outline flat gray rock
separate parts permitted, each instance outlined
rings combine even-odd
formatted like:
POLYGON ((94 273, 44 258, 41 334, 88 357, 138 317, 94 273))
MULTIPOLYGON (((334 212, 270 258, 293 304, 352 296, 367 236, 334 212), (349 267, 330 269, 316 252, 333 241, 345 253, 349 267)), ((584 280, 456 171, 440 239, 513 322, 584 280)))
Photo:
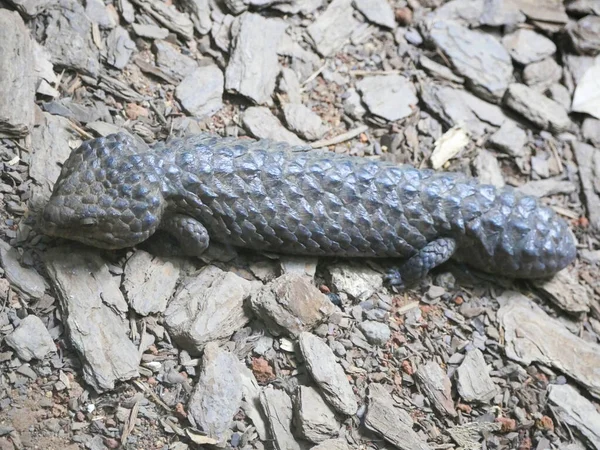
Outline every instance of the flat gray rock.
POLYGON ((434 42, 449 58, 456 72, 465 77, 470 88, 479 96, 489 101, 499 103, 512 79, 513 68, 510 56, 506 50, 498 40, 491 35, 480 31, 471 30, 456 23, 450 22, 435 22, 430 33, 434 42))
POLYGON ((443 80, 446 80, 461 84, 465 83, 463 78, 457 75, 448 67, 433 60, 429 58, 422 54, 419 59, 420 65, 431 75, 435 78, 439 78, 443 80))
POLYGON ((571 108, 572 111, 588 114, 600 120, 600 97, 599 93, 600 65, 600 61, 587 70, 578 83, 574 93, 571 108))
POLYGON ((14 289, 23 294, 27 297, 33 299, 40 299, 44 295, 46 288, 46 283, 43 277, 36 272, 35 269, 22 266, 19 260, 19 252, 4 241, 0 241, 0 261, 1 265, 4 270, 4 275, 14 289))
POLYGON ((498 299, 501 305, 497 314, 499 323, 503 328, 506 342, 505 349, 508 358, 526 365, 536 362, 546 365, 564 374, 580 383, 596 398, 600 398, 600 379, 597 375, 597 367, 600 367, 600 348, 598 344, 586 341, 569 331, 561 321, 548 315, 536 304, 520 293, 506 290, 498 299))
POLYGON ((578 20, 573 26, 568 27, 568 33, 575 48, 577 53, 590 55, 594 56, 600 54, 600 17, 592 15, 588 15, 578 20))
POLYGON ((210 0, 181 0, 180 2, 188 12, 196 30, 202 35, 205 35, 209 33, 212 27, 210 0))
POLYGON ((34 17, 45 11, 47 9, 55 5, 59 0, 9 0, 8 4, 11 4, 15 7, 17 11, 28 17, 34 17))
POLYGON ((36 191, 39 196, 40 207, 49 197, 55 182, 61 171, 61 164, 69 157, 71 150, 69 146, 69 142, 72 137, 70 130, 70 122, 65 118, 43 112, 38 126, 33 129, 32 138, 33 157, 31 158, 30 175, 36 182, 39 187, 36 191))
POLYGON ((85 12, 92 22, 98 24, 100 28, 107 29, 112 29, 117 25, 117 21, 114 16, 109 13, 107 8, 105 4, 102 0, 86 0, 85 5, 85 12))
POLYGON ((239 361, 239 368, 242 381, 243 401, 241 407, 245 414, 252 422, 261 440, 265 440, 268 439, 267 427, 267 421, 260 402, 260 396, 262 389, 259 385, 252 371, 245 365, 243 361, 239 361))
POLYGON ((346 91, 343 106, 344 112, 351 117, 356 120, 361 120, 366 113, 367 112, 362 103, 360 94, 353 88, 350 88, 346 91))
POLYGON ((580 283, 577 277, 570 273, 568 269, 564 269, 555 274, 550 280, 536 280, 534 283, 537 288, 544 293, 546 297, 561 309, 574 314, 586 313, 590 311, 591 296, 586 286, 580 283))
POLYGON ((522 156, 527 139, 527 133, 512 120, 506 120, 495 133, 491 135, 488 141, 491 146, 511 156, 515 157, 522 156))
POLYGON ((18 13, 4 9, 0 9, 0 68, 0 73, 0 137, 9 137, 18 138, 26 136, 31 132, 34 122, 35 91, 34 52, 33 43, 29 31, 18 13))
POLYGON ((358 266, 342 263, 331 265, 328 268, 331 279, 332 286, 336 292, 344 292, 352 298, 361 301, 367 299, 383 286, 383 278, 382 274, 371 269, 365 266, 358 266))
POLYGON ((317 289, 306 277, 292 273, 288 273, 281 276, 252 294, 250 298, 250 305, 255 314, 263 321, 272 333, 278 335, 282 333, 296 338, 302 331, 310 331, 316 326, 328 319, 337 309, 326 296, 317 289))
POLYGON ((512 0, 484 0, 483 11, 479 19, 481 25, 496 26, 511 25, 515 25, 526 21, 526 16, 519 10, 518 3, 512 0))
POLYGON ((51 55, 53 64, 70 68, 80 71, 87 75, 95 77, 100 73, 99 50, 92 40, 92 23, 85 13, 83 7, 78 3, 72 0, 59 0, 60 8, 49 9, 49 21, 46 31, 46 38, 43 44, 45 48, 51 55))
POLYGON ((489 375, 490 370, 487 366, 482 352, 477 348, 468 352, 463 361, 456 371, 457 381, 457 389, 462 399, 467 402, 472 402, 489 403, 499 391, 489 375))
POLYGON ((596 231, 600 230, 600 187, 599 183, 600 177, 600 152, 593 147, 587 144, 579 142, 573 142, 572 145, 578 166, 580 178, 591 227, 596 231))
POLYGON ((257 104, 271 104, 277 76, 280 70, 277 53, 277 44, 288 26, 285 22, 278 19, 268 19, 254 13, 244 13, 239 20, 239 29, 232 42, 231 56, 225 74, 225 89, 247 97, 257 104))
POLYGON ((546 58, 553 55, 556 51, 556 46, 553 41, 538 33, 529 29, 523 28, 503 37, 502 42, 505 47, 513 59, 520 64, 526 65, 546 58))
POLYGON ((169 30, 165 28, 156 25, 150 24, 143 24, 133 23, 132 27, 135 33, 140 37, 163 40, 167 38, 169 34, 169 30))
POLYGON ((198 68, 198 63, 191 57, 183 54, 171 43, 164 41, 155 41, 153 45, 156 53, 156 64, 167 73, 177 80, 181 80, 198 68))
POLYGON ((56 351, 56 347, 51 336, 43 322, 37 316, 29 315, 21 321, 19 325, 12 333, 5 337, 5 343, 16 352, 20 360, 28 362, 33 359, 42 360, 45 356, 51 352, 56 351))
POLYGON ((505 183, 501 168, 497 158, 493 153, 485 149, 480 149, 473 163, 476 171, 477 177, 482 184, 490 184, 500 188, 504 186, 505 183))
POLYGON ((284 93, 287 94, 289 103, 298 104, 302 103, 301 86, 297 75, 295 71, 291 69, 286 67, 281 69, 281 75, 278 86, 279 90, 284 93))
POLYGON ((390 4, 385 0, 354 0, 355 7, 371 22, 386 28, 391 29, 395 28, 396 24, 394 12, 390 4))
POLYGON ((222 443, 227 437, 226 433, 231 426, 234 418, 241 406, 243 394, 243 385, 238 358, 233 354, 223 350, 215 343, 209 343, 204 349, 201 365, 200 374, 188 403, 188 409, 198 428, 212 438, 222 443))
POLYGON ((180 265, 176 262, 154 256, 144 251, 137 250, 126 263, 123 278, 123 287, 130 305, 138 314, 144 316, 155 313, 161 313, 165 311, 168 301, 172 295, 180 276, 180 265))
POLYGON ((315 258, 289 255, 291 256, 283 256, 279 259, 280 269, 282 274, 291 274, 291 273, 312 279, 314 279, 318 263, 318 258, 315 258))
POLYGON ((128 31, 124 28, 119 26, 113 29, 109 35, 106 42, 107 42, 108 51, 107 56, 107 63, 118 69, 123 69, 128 64, 132 54, 136 47, 135 42, 130 37, 128 31))
POLYGON ((420 93, 422 100, 431 110, 435 112, 449 128, 461 125, 475 137, 481 137, 490 132, 495 131, 497 127, 504 123, 507 118, 499 106, 485 101, 464 90, 431 83, 424 83, 420 93))
POLYGON ((572 100, 570 91, 562 84, 556 83, 547 88, 547 95, 552 99, 562 105, 565 110, 569 112, 571 109, 571 100, 572 100))
POLYGON ((575 0, 566 6, 567 11, 583 15, 588 14, 594 14, 600 17, 600 4, 595 0, 575 0))
POLYGON ((305 446, 303 446, 297 441, 292 432, 293 424, 293 409, 291 397, 285 391, 275 389, 270 386, 261 391, 260 399, 262 407, 267 417, 269 426, 270 434, 274 442, 273 443, 276 450, 305 450, 305 446))
POLYGON ((312 24, 307 27, 308 34, 316 51, 323 57, 331 56, 345 45, 354 31, 361 23, 353 17, 354 9, 352 5, 353 0, 333 0, 326 9, 312 24))
POLYGON ((552 85, 559 82, 563 75, 562 67, 552 58, 547 58, 527 65, 523 71, 523 81, 529 86, 541 92, 545 91, 547 89, 552 85))
POLYGON ((362 99, 370 113, 389 121, 395 121, 407 117, 413 113, 418 103, 414 86, 408 79, 400 75, 378 75, 366 77, 356 83, 356 87, 361 94, 362 99))
POLYGON ((298 433, 305 439, 314 443, 318 443, 339 435, 340 424, 336 420, 335 413, 325 401, 317 390, 311 387, 305 386, 299 386, 297 391, 295 408, 296 414, 296 421, 298 424, 298 433))
POLYGON ((384 323, 376 321, 370 320, 366 320, 366 321, 359 323, 358 327, 362 332, 369 343, 373 345, 380 346, 384 346, 388 342, 391 337, 391 331, 389 326, 384 323))
POLYGON ((525 194, 542 198, 552 195, 559 194, 569 194, 576 192, 577 188, 576 184, 568 180, 548 179, 544 179, 540 180, 532 180, 517 188, 518 190, 525 194))
POLYGON ((537 21, 538 26, 542 26, 547 23, 557 25, 561 25, 566 24, 569 20, 563 1, 554 1, 556 0, 541 2, 538 0, 518 0, 518 7, 529 19, 537 21))
POLYGON ((179 345, 191 353, 197 354, 210 342, 229 338, 234 333, 245 325, 249 320, 245 313, 243 305, 245 300, 251 293, 252 283, 231 272, 225 272, 215 266, 208 266, 193 276, 184 278, 164 314, 166 327, 174 340, 179 345))
POLYGON ((305 143, 300 138, 285 128, 281 123, 278 118, 273 115, 269 108, 256 106, 248 108, 243 112, 242 121, 244 126, 252 136, 258 139, 272 139, 270 140, 285 142, 292 145, 302 145, 305 143))
POLYGON ((315 446, 310 449, 312 450, 351 450, 348 444, 344 441, 340 439, 329 439, 331 440, 324 441, 315 446))
POLYGON ((430 450, 431 448, 412 428, 414 423, 410 415, 405 411, 397 407, 392 397, 386 390, 384 385, 374 383, 369 386, 368 403, 367 411, 364 419, 366 427, 380 435, 387 441, 401 450, 430 450))
POLYGON ((437 1, 429 2, 435 9, 426 16, 426 23, 432 24, 436 22, 454 22, 469 27, 479 27, 482 15, 485 11, 485 0, 452 0, 447 2, 437 1))
POLYGON ((594 404, 579 393, 576 389, 569 385, 564 385, 552 384, 548 386, 548 399, 550 403, 554 405, 557 414, 563 422, 574 428, 588 440, 596 450, 600 449, 600 414, 594 404))
POLYGON ((298 134, 300 137, 309 141, 316 141, 324 136, 328 129, 323 123, 320 117, 309 108, 302 104, 286 103, 282 108, 286 122, 291 130, 298 134))
POLYGON ((312 13, 323 6, 325 0, 292 0, 284 2, 272 4, 271 8, 282 12, 286 14, 299 14, 307 15, 312 13))
POLYGON ((217 47, 225 52, 229 52, 232 39, 231 32, 232 34, 232 27, 234 22, 239 23, 234 16, 230 14, 227 14, 223 16, 216 18, 213 22, 211 30, 211 35, 217 47))
POLYGON ((415 373, 416 378, 422 390, 434 407, 440 414, 447 415, 451 417, 456 417, 457 413, 455 409, 451 391, 452 384, 446 372, 434 361, 430 361, 425 364, 421 365, 415 373))
POLYGON ((223 107, 224 77, 222 72, 216 65, 212 64, 211 65, 199 67, 185 77, 177 87, 175 93, 176 96, 186 111, 195 117, 202 118, 210 117, 219 111, 223 107))
POLYGON ((539 92, 525 85, 516 83, 509 86, 505 99, 505 105, 529 120, 542 129, 559 133, 566 130, 571 126, 571 122, 566 110, 563 106, 539 92))
POLYGON ((93 387, 96 392, 101 393, 114 389, 115 383, 139 377, 138 368, 140 360, 138 349, 128 337, 130 331, 126 315, 128 307, 119 286, 118 279, 111 275, 104 260, 93 251, 76 247, 63 247, 50 249, 45 255, 45 265, 60 302, 63 322, 66 326, 70 341, 77 352, 83 364, 83 374, 85 381, 93 387))
POLYGON ((160 0, 130 0, 135 4, 152 17, 160 24, 187 40, 193 39, 194 33, 194 24, 187 13, 179 12, 174 4, 169 4, 160 0))
POLYGON ((300 350, 305 361, 310 374, 321 390, 323 396, 332 407, 342 414, 350 416, 354 415, 358 409, 358 405, 351 386, 341 365, 337 363, 334 353, 324 341, 318 337, 308 332, 302 332, 299 337, 300 350))
POLYGON ((600 120, 598 119, 587 117, 583 122, 581 130, 583 135, 584 139, 597 148, 600 148, 600 120))

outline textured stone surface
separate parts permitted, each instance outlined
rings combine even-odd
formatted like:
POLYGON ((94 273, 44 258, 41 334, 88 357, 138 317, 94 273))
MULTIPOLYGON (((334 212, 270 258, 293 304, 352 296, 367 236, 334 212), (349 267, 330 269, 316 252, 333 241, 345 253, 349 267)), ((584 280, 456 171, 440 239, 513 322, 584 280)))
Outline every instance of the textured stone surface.
POLYGON ((222 98, 224 90, 224 77, 222 71, 215 65, 211 65, 199 67, 185 77, 176 89, 176 95, 186 110, 195 117, 204 118, 212 116, 220 110, 223 106, 222 98))
POLYGON ((527 365, 535 361, 552 367, 577 381, 588 390, 591 395, 600 398, 600 382, 596 368, 600 366, 600 346, 592 342, 588 342, 572 333, 557 319, 549 316, 538 306, 526 297, 519 293, 507 290, 499 299, 502 306, 498 312, 498 318, 505 331, 506 347, 506 353, 509 358, 527 365))
POLYGON ((18 13, 0 9, 0 76, 0 137, 22 137, 30 133, 33 126, 34 118, 35 83, 34 72, 33 43, 28 30, 18 13))
POLYGON ((21 321, 18 327, 9 335, 5 339, 6 344, 14 350, 19 358, 24 361, 29 361, 33 359, 41 360, 49 353, 56 350, 53 340, 44 324, 37 316, 30 315, 21 321))
POLYGON ((511 34, 504 36, 502 42, 514 60, 519 63, 525 65, 533 62, 540 61, 552 55, 556 52, 556 46, 553 41, 540 34, 528 29, 523 28, 518 30, 511 34))
POLYGON ((250 304, 256 315, 262 319, 273 333, 283 333, 293 336, 297 336, 304 331, 309 331, 327 319, 337 308, 305 277, 292 273, 281 276, 272 282, 266 285, 252 295, 250 300, 250 304))
POLYGON ((280 40, 287 27, 283 21, 276 19, 268 19, 256 14, 246 13, 240 18, 239 29, 232 42, 233 50, 225 74, 225 87, 228 91, 232 91, 249 98, 257 104, 272 104, 271 96, 274 90, 279 68, 276 43, 280 40))
POLYGON ((326 10, 306 29, 311 39, 314 47, 320 55, 324 57, 331 56, 343 46, 348 40, 353 32, 360 24, 353 16, 354 9, 352 5, 352 0, 333 0, 328 6, 326 10))
POLYGON ((400 75, 382 75, 366 77, 357 82, 357 88, 361 94, 363 101, 371 113, 384 119, 390 121, 395 121, 406 117, 413 113, 414 109, 418 102, 414 88, 410 82, 404 77, 400 75))
POLYGON ((555 132, 562 132, 569 128, 571 122, 567 113, 563 106, 531 88, 521 84, 511 84, 507 92, 505 100, 506 105, 543 129, 548 129, 555 132))
POLYGON ((199 353, 209 342, 228 338, 236 331, 245 325, 249 319, 246 315, 243 305, 246 298, 250 295, 252 283, 231 272, 225 272, 215 266, 207 266, 198 273, 182 280, 181 285, 170 302, 165 312, 165 324, 175 341, 182 347, 193 353, 199 353))
POLYGON ((358 407, 354 394, 342 367, 336 362, 335 355, 325 342, 318 337, 308 332, 302 332, 299 337, 300 349, 305 360, 309 371, 314 380, 320 388, 323 395, 330 405, 334 407, 339 412, 346 415, 354 415, 358 407))
POLYGON ((162 313, 166 309, 167 303, 172 295, 180 276, 180 268, 178 263, 153 256, 147 252, 138 250, 127 262, 124 275, 123 288, 131 306, 137 313, 143 316, 154 313, 162 313))
POLYGON ((63 313, 62 318, 67 328, 70 340, 82 361, 84 378, 98 393, 114 389, 117 382, 138 377, 138 367, 141 356, 133 342, 128 338, 129 328, 124 315, 128 308, 117 280, 109 272, 105 261, 92 251, 85 249, 60 247, 48 251, 45 256, 45 265, 58 295, 63 313))
POLYGON ((431 448, 413 429, 413 420, 407 412, 395 406, 392 396, 386 391, 384 386, 379 384, 370 384, 369 391, 367 412, 365 418, 365 424, 367 428, 378 433, 387 441, 402 450, 430 450, 431 448))
POLYGON ((498 391, 489 374, 490 370, 487 366, 482 352, 478 349, 474 349, 466 354, 465 358, 457 370, 457 388, 460 395, 463 400, 469 402, 478 402, 487 403, 491 401, 498 391))
POLYGON ((210 343, 205 347, 202 359, 200 375, 188 403, 189 412, 193 417, 199 429, 218 441, 222 441, 242 403, 243 385, 238 359, 233 354, 219 348, 216 343, 210 343))
POLYGON ((466 78, 473 91, 483 98, 496 103, 501 100, 512 78, 513 67, 509 54, 499 41, 490 35, 479 31, 475 31, 451 22, 436 22, 433 26, 431 32, 432 39, 448 57, 456 72, 466 78))

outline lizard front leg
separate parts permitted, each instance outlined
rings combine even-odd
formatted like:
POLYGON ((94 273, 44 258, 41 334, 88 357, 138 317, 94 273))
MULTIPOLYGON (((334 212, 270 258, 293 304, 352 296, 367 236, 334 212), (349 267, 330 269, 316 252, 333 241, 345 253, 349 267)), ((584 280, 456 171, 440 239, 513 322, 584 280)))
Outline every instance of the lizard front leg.
POLYGON ((444 263, 455 253, 457 247, 456 240, 449 238, 441 238, 429 243, 399 267, 390 270, 385 278, 386 282, 395 287, 404 287, 408 284, 414 283, 424 278, 430 270, 444 263))
POLYGON ((208 232, 204 226, 198 221, 192 217, 181 214, 173 214, 163 219, 160 228, 175 237, 184 253, 191 256, 199 256, 205 252, 209 245, 210 240, 208 232))

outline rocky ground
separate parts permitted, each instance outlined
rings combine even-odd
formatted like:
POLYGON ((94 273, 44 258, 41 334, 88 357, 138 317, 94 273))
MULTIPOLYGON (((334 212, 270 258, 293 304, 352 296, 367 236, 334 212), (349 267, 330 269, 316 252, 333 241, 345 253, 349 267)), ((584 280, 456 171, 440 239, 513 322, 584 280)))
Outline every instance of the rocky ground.
POLYGON ((600 83, 600 2, 596 0, 322 0, 83 0, 0 0, 0 235, 0 449, 172 449, 203 448, 278 449, 600 449, 600 83), (508 184, 539 197, 569 220, 579 243, 578 261, 549 282, 519 283, 475 274, 449 263, 416 288, 397 293, 382 286, 382 272, 376 264, 243 254, 233 261, 188 259, 156 253, 161 236, 145 248, 119 252, 103 252, 47 238, 36 229, 36 219, 69 152, 84 140, 120 130, 135 136, 141 148, 164 138, 209 130, 221 134, 283 140, 337 152, 468 173, 497 186, 508 184))

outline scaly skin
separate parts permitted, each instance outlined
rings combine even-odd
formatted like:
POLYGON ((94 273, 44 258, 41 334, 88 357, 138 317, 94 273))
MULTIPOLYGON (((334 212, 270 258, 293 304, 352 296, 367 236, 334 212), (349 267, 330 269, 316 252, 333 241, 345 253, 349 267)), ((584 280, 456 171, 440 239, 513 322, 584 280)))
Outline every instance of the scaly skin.
POLYGON ((301 255, 382 258, 398 258, 404 263, 388 277, 390 283, 398 285, 420 279, 431 269, 451 257, 486 272, 517 278, 548 277, 572 262, 576 255, 575 242, 566 222, 532 197, 523 195, 511 188, 497 189, 457 173, 443 173, 307 149, 269 141, 256 141, 200 135, 156 145, 149 152, 137 153, 134 143, 123 133, 85 142, 67 160, 43 215, 42 224, 47 234, 62 237, 105 249, 119 249, 140 244, 160 228, 172 233, 189 253, 200 255, 211 242, 263 251, 301 255))

